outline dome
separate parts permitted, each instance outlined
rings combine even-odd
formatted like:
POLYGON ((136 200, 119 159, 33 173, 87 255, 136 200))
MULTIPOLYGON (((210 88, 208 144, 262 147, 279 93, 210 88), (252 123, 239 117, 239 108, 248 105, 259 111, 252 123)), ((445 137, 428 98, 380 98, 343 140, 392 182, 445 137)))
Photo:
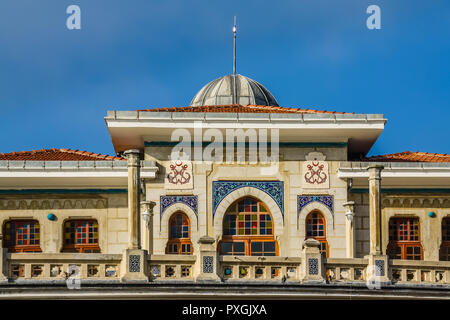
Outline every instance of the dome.
POLYGON ((257 82, 244 76, 238 74, 235 76, 231 75, 227 75, 212 81, 204 86, 196 95, 191 102, 190 106, 228 105, 234 104, 245 105, 279 106, 276 100, 266 88, 257 82), (236 97, 233 89, 234 77, 236 81, 236 97))

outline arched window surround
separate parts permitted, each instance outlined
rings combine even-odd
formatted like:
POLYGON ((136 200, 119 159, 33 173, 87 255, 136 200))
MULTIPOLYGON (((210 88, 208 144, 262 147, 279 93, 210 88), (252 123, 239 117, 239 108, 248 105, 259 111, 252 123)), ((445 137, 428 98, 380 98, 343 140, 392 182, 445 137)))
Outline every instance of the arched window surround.
POLYGON ((278 243, 275 239, 275 223, 272 215, 269 209, 265 203, 254 197, 249 196, 245 196, 231 203, 224 215, 222 223, 222 239, 219 244, 219 254, 224 255, 269 256, 279 256, 279 251, 278 243))
POLYGON ((305 240, 311 238, 316 240, 320 242, 320 252, 327 257, 329 256, 329 252, 327 238, 327 223, 325 217, 320 210, 313 210, 306 216, 305 221, 305 240))
POLYGON ((189 218, 187 214, 182 211, 177 211, 172 214, 168 222, 168 241, 166 247, 166 254, 176 254, 191 255, 193 252, 193 246, 191 240, 191 223, 189 218))

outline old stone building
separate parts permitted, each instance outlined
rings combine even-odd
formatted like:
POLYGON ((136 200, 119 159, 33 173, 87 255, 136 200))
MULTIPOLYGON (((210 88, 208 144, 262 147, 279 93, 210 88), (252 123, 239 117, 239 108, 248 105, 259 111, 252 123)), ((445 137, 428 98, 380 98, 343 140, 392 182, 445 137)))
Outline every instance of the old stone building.
POLYGON ((38 283, 29 290, 31 298, 43 288, 54 288, 46 291, 49 296, 81 295, 90 292, 98 296, 108 294, 133 294, 136 287, 150 297, 192 297, 198 293, 205 297, 238 295, 242 286, 254 286, 247 295, 282 296, 302 296, 327 294, 373 296, 395 294, 407 297, 446 296, 450 287, 450 155, 408 152, 370 157, 365 157, 385 127, 387 119, 381 114, 360 114, 280 107, 269 91, 257 82, 241 75, 229 75, 210 82, 197 93, 188 107, 108 112, 104 119, 117 155, 109 156, 67 149, 50 149, 0 154, 0 220, 2 243, 0 266, 0 293, 5 296, 14 296, 16 288, 38 283), (175 159, 172 152, 178 148, 191 157, 175 159), (77 285, 82 290, 68 290, 77 285))

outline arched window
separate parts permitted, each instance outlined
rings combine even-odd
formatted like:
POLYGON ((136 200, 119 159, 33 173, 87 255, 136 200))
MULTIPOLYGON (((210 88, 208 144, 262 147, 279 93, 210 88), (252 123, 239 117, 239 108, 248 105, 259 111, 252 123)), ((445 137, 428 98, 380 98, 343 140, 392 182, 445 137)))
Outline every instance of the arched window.
POLYGON ((185 254, 189 255, 192 254, 192 244, 190 238, 190 222, 187 216, 183 212, 179 212, 174 214, 169 221, 169 239, 166 250, 166 254, 185 254))
POLYGON ((320 253, 328 257, 328 246, 326 238, 326 221, 322 214, 318 211, 310 212, 306 218, 306 239, 311 238, 318 240, 320 243, 320 253))
POLYGON ((450 218, 444 218, 442 221, 442 243, 440 249, 440 258, 438 258, 442 261, 450 261, 450 218))
POLYGON ((41 252, 40 243, 40 226, 38 221, 34 220, 10 220, 6 222, 5 221, 3 233, 4 234, 3 247, 8 248, 8 252, 41 252))
POLYGON ((389 224, 389 243, 387 249, 387 253, 391 259, 421 260, 423 259, 423 252, 420 240, 420 226, 418 218, 391 218, 389 224))
POLYGON ((273 230, 273 219, 268 209, 263 203, 252 198, 245 198, 235 202, 228 208, 223 221, 223 236, 220 245, 220 254, 225 255, 271 256, 278 256, 278 247, 277 243, 274 239, 273 230))
POLYGON ((87 220, 66 220, 64 223, 64 240, 62 252, 69 252, 92 253, 100 253, 99 241, 98 222, 95 220, 89 219, 87 220))

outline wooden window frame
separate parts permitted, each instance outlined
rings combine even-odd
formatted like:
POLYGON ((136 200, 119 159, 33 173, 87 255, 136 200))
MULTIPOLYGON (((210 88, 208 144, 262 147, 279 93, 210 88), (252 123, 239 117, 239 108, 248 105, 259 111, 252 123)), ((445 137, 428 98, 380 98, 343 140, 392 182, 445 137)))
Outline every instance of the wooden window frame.
MULTIPOLYGON (((224 253, 222 249, 222 243, 232 242, 231 243, 243 242, 245 247, 243 255, 239 254, 239 256, 256 256, 258 255, 252 255, 251 244, 258 242, 273 242, 275 245, 275 249, 274 256, 279 256, 279 247, 274 235, 274 222, 273 217, 271 213, 265 204, 261 201, 255 198, 251 197, 246 197, 238 199, 234 202, 227 211, 223 219, 224 222, 226 217, 230 215, 235 215, 236 233, 239 233, 239 216, 249 214, 257 214, 257 234, 253 235, 225 235, 224 224, 222 228, 223 235, 221 240, 219 244, 219 255, 229 255, 224 253), (239 207, 238 203, 247 199, 250 199, 257 202, 257 212, 239 212, 238 207, 239 207), (260 235, 261 225, 260 215, 269 215, 272 223, 271 229, 273 233, 270 235, 260 235), (260 211, 260 204, 264 207, 266 211, 260 211), (234 210, 230 211, 228 210, 234 206, 234 210)), ((264 254, 258 256, 265 256, 264 254)))
MULTIPOLYGON (((35 252, 42 252, 40 245, 41 243, 41 228, 40 224, 38 220, 30 219, 11 219, 4 222, 3 228, 3 247, 8 249, 8 252, 12 253, 35 252), (18 239, 17 234, 18 232, 16 227, 15 231, 15 244, 7 243, 12 240, 6 240, 7 231, 6 233, 6 225, 13 222, 23 224, 27 223, 28 224, 33 223, 39 227, 39 244, 35 244, 31 245, 30 244, 24 245, 18 245, 17 243, 18 239)), ((28 230, 27 234, 28 236, 32 235, 29 233, 30 228, 28 225, 27 230, 28 230)), ((31 238, 26 239, 29 241, 31 238)))
POLYGON ((441 226, 441 238, 442 240, 439 252, 439 260, 442 261, 450 261, 450 235, 447 236, 447 227, 450 231, 450 217, 446 217, 442 219, 441 226))
POLYGON ((168 229, 169 235, 169 239, 166 246, 166 254, 193 255, 193 246, 191 240, 191 226, 189 217, 183 212, 179 211, 173 214, 169 220, 168 229), (188 226, 188 238, 172 238, 171 231, 171 226, 174 221, 178 215, 182 215, 187 220, 188 226), (190 245, 190 251, 183 251, 182 248, 190 245), (170 250, 176 245, 177 247, 176 253, 174 250, 170 250))
MULTIPOLYGON (((64 252, 93 253, 102 253, 99 245, 100 239, 100 226, 97 220, 89 218, 87 219, 66 219, 63 223, 63 246, 60 252, 64 252), (78 237, 78 233, 79 232, 75 231, 75 243, 71 244, 66 244, 66 223, 70 223, 72 222, 76 223, 76 228, 78 228, 78 223, 91 223, 89 222, 97 223, 97 243, 90 243, 78 244, 77 241, 78 237)), ((85 233, 89 234, 89 230, 85 233)))
MULTIPOLYGON (((423 260, 423 254, 424 256, 423 248, 421 244, 421 240, 420 219, 417 217, 392 217, 389 221, 389 242, 387 248, 387 255, 392 259, 399 259, 398 254, 395 252, 396 248, 400 248, 400 259, 403 260, 417 260, 415 261, 423 260), (400 221, 405 221, 407 220, 414 221, 412 225, 416 222, 418 227, 417 240, 410 240, 411 235, 409 234, 410 230, 411 223, 408 223, 408 231, 407 240, 398 240, 400 230, 398 226, 400 225, 400 221), (408 248, 420 248, 420 259, 408 259, 411 255, 407 253, 408 248), (395 220, 397 224, 397 228, 395 229, 395 233, 397 240, 392 239, 391 230, 392 230, 391 225, 395 220)), ((412 257, 418 256, 413 253, 412 257)))
POLYGON ((325 216, 319 211, 318 210, 314 210, 309 213, 308 214, 305 219, 305 240, 308 239, 314 239, 320 242, 320 247, 319 249, 321 254, 325 255, 326 258, 330 257, 329 256, 329 248, 327 240, 327 228, 325 216), (309 218, 314 214, 316 214, 320 215, 322 220, 323 220, 323 224, 324 228, 323 227, 324 235, 322 236, 308 236, 308 224, 309 226, 308 220, 312 219, 313 218, 309 218), (325 249, 323 249, 323 246, 325 246, 325 249))

